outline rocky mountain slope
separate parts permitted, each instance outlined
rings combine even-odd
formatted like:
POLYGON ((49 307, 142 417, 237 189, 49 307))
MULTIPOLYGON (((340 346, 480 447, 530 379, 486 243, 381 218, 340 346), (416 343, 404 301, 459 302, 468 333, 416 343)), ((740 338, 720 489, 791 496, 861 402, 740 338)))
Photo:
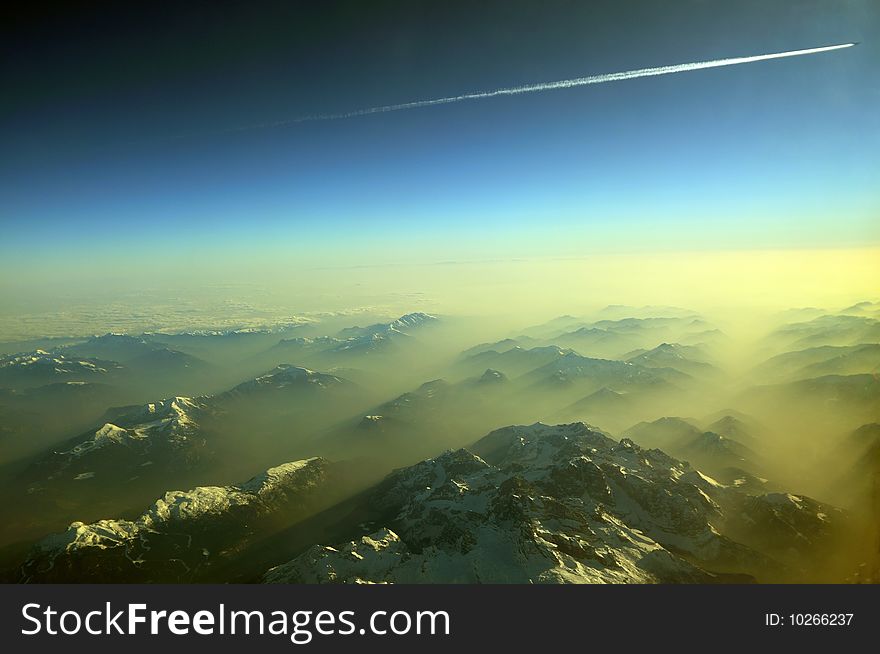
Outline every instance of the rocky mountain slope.
POLYGON ((178 582, 210 579, 214 568, 235 555, 252 538, 261 534, 271 520, 293 521, 308 514, 321 503, 321 494, 330 478, 327 461, 317 458, 282 464, 238 485, 201 487, 186 491, 170 491, 134 520, 102 520, 89 524, 74 521, 64 533, 52 535, 37 543, 18 572, 20 582, 45 582, 89 581, 96 582, 178 582))
POLYGON ((626 439, 619 442, 581 423, 553 426, 539 424, 509 427, 492 432, 469 448, 449 452, 391 474, 374 492, 368 503, 378 513, 367 534, 347 543, 314 546, 293 559, 266 572, 265 582, 527 583, 678 583, 784 579, 794 568, 806 568, 841 531, 846 519, 841 511, 800 496, 780 494, 750 495, 736 486, 726 486, 658 450, 643 449, 626 439))

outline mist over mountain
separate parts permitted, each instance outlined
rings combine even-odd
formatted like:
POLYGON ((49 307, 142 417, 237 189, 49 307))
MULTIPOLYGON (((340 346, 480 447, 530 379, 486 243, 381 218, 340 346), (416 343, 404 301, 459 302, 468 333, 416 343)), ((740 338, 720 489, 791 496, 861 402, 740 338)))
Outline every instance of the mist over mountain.
POLYGON ((880 346, 876 343, 866 343, 857 345, 841 346, 821 346, 777 355, 760 365, 757 369, 758 373, 768 378, 789 381, 835 374, 842 375, 864 373, 876 373, 880 368, 880 346))
MULTIPOLYGON (((16 3, 2 26, 3 119, 0 126, 0 580, 21 583, 880 583, 880 231, 878 82, 880 2, 872 0, 510 2, 235 1, 227 2, 16 3)), ((666 640, 674 647, 693 647, 684 630, 666 640)))
POLYGON ((177 582, 210 579, 214 569, 220 566, 250 539, 257 537, 276 520, 294 521, 337 497, 340 489, 330 485, 340 483, 328 463, 320 459, 309 459, 284 464, 270 469, 239 485, 219 487, 200 487, 185 491, 168 492, 135 520, 103 520, 90 524, 75 522, 62 534, 54 535, 38 542, 20 571, 22 581, 75 581, 83 577, 105 582, 177 582))
POLYGON ((735 353, 731 349, 736 329, 684 309, 611 307, 583 317, 565 316, 522 328, 421 311, 368 322, 337 315, 275 328, 74 337, 49 349, 24 349, 0 359, 0 437, 2 441, 0 564, 6 581, 173 581, 366 582, 717 583, 862 580, 876 573, 877 392, 875 342, 839 343, 870 336, 873 304, 843 312, 772 328, 735 353), (804 338, 830 341, 804 348, 804 338))
POLYGON ((722 485, 657 450, 643 450, 626 440, 618 442, 577 422, 553 427, 541 424, 505 428, 490 433, 467 449, 452 451, 390 474, 375 490, 370 500, 379 529, 347 544, 317 545, 290 561, 267 571, 266 582, 301 582, 590 583, 720 583, 744 579, 737 575, 785 575, 786 565, 804 565, 814 549, 842 534, 843 515, 803 497, 770 495, 750 496, 722 485), (747 545, 759 540, 786 562, 775 561, 747 545), (766 524, 754 531, 746 524, 753 518, 766 524), (718 530, 734 532, 743 542, 733 541, 718 530), (787 527, 791 520, 800 524, 797 534, 787 527))

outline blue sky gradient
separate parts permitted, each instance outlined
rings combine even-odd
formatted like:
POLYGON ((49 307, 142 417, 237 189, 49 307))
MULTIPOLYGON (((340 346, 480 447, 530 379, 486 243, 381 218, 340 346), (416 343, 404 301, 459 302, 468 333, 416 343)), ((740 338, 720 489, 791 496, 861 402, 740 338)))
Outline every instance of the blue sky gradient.
POLYGON ((10 265, 38 267, 54 260, 76 265, 102 250, 135 260, 162 251, 210 257, 295 252, 350 261, 368 251, 375 257, 572 255, 579 252, 686 248, 847 247, 880 243, 880 75, 880 6, 869 0, 810 2, 601 3, 589 8, 577 3, 480 5, 380 3, 369 10, 350 2, 325 11, 278 4, 268 15, 168 21, 160 14, 140 23, 107 15, 87 32, 71 28, 84 18, 70 15, 46 36, 64 34, 31 58, 25 48, 3 67, 15 96, 3 116, 0 164, 3 234, 0 255, 10 265), (239 131, 235 129, 316 112, 332 112, 635 68, 811 47, 860 40, 859 46, 830 53, 588 87, 490 99, 340 120, 239 131))

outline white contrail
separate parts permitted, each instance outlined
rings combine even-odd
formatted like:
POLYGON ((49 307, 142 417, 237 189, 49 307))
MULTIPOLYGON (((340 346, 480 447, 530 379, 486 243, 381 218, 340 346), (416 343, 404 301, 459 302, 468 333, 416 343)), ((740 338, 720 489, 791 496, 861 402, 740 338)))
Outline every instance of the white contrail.
POLYGON ((851 47, 857 43, 846 43, 834 45, 766 54, 670 65, 619 72, 595 75, 552 82, 546 82, 486 91, 467 93, 461 95, 360 109, 339 113, 307 115, 275 122, 234 128, 226 131, 232 132, 275 127, 310 121, 322 121, 349 118, 374 114, 433 106, 465 101, 559 89, 564 89, 596 84, 705 69, 757 62, 768 60, 820 53, 851 47))
POLYGON ((282 121, 278 124, 316 120, 330 120, 446 104, 463 101, 575 87, 639 78, 756 62, 774 59, 819 53, 851 47, 853 43, 835 45, 767 54, 671 65, 590 76, 550 82, 546 82, 480 92, 469 93, 455 96, 361 109, 340 113, 305 116, 289 121, 282 121))

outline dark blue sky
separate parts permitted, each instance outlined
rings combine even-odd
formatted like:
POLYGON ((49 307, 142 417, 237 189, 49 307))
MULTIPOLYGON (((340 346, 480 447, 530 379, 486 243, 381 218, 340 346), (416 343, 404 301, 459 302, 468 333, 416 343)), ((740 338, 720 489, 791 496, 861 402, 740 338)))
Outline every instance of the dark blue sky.
POLYGON ((212 256, 289 249, 350 258, 366 247, 393 259, 402 251, 497 256, 637 248, 841 246, 877 242, 880 177, 880 5, 872 0, 693 2, 404 2, 228 3, 188 2, 185 8, 123 2, 92 10, 29 11, 3 24, 0 188, 3 234, 0 256, 11 262, 80 261, 101 248, 136 259, 162 247, 212 256), (260 129, 238 129, 313 113, 326 113, 636 68, 813 47, 861 40, 858 47, 819 55, 340 120, 260 129))

